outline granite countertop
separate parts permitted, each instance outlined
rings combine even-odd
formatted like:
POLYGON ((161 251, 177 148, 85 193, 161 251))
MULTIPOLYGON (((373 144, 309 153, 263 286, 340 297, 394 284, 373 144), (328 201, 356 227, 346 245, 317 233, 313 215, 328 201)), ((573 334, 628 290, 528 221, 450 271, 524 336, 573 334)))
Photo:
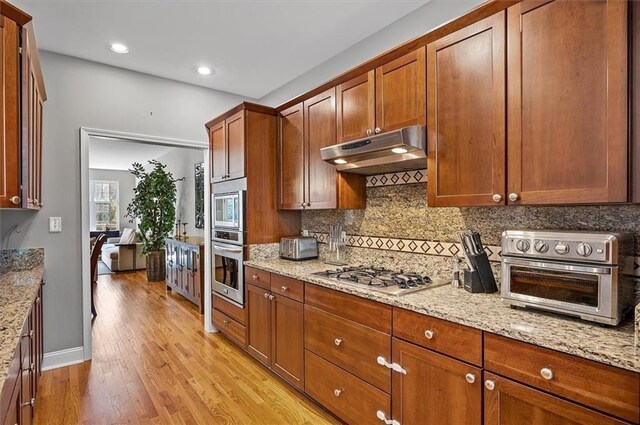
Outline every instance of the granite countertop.
POLYGON ((462 289, 454 289, 450 284, 399 297, 391 296, 369 290, 365 287, 342 283, 310 274, 334 267, 317 260, 294 262, 277 258, 245 261, 245 265, 287 276, 325 287, 337 290, 413 311, 537 345, 640 373, 640 349, 636 348, 634 320, 627 320, 618 327, 608 327, 554 314, 527 310, 513 309, 502 304, 499 294, 471 294, 462 289))
POLYGON ((21 332, 30 309, 37 295, 44 272, 43 267, 44 249, 19 249, 17 250, 0 250, 0 391, 7 377, 9 366, 21 338, 21 332))

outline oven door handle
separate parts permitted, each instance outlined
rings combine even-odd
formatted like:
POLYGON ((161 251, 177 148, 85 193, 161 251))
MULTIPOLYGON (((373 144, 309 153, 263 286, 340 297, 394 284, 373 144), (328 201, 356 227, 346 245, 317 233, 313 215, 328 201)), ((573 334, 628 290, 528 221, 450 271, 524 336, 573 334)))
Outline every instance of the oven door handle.
POLYGON ((506 264, 545 269, 563 271, 569 271, 600 274, 611 274, 612 272, 611 268, 592 267, 570 264, 561 264, 549 262, 541 262, 524 260, 520 260, 504 257, 502 261, 506 264))
POLYGON ((238 253, 242 253, 244 249, 240 248, 229 248, 217 245, 214 244, 213 247, 215 249, 226 252, 238 253))

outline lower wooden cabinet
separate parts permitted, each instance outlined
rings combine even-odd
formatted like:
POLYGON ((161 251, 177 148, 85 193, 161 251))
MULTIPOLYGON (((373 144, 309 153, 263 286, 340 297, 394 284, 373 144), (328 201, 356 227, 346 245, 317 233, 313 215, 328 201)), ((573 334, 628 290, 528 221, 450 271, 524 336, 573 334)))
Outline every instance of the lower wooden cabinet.
POLYGON ((247 344, 247 351, 255 358, 269 367, 292 385, 299 389, 304 389, 304 351, 303 344, 304 314, 303 303, 270 290, 264 289, 254 285, 246 284, 246 305, 248 317, 247 344))
POLYGON ((204 245, 201 238, 190 238, 183 240, 179 240, 168 238, 165 242, 166 282, 167 288, 181 295, 198 306, 200 314, 204 314, 204 245))
POLYGON ((393 338, 393 362, 401 367, 405 372, 393 373, 392 395, 393 405, 393 419, 404 425, 434 424, 443 425, 482 425, 482 373, 481 369, 401 340, 393 338))
POLYGON ((212 295, 212 312, 213 324, 219 331, 244 349, 246 348, 246 329, 247 331, 246 309, 237 306, 216 295, 212 295))
POLYGON ((573 403, 491 373, 485 373, 484 408, 484 425, 491 425, 623 425, 627 423, 610 417, 573 403))

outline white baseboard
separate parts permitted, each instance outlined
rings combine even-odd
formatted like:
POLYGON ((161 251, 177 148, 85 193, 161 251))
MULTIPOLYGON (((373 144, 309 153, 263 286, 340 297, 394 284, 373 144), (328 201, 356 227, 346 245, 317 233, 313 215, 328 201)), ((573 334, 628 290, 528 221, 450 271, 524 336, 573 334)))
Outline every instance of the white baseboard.
POLYGON ((43 357, 42 368, 43 371, 64 367, 84 362, 84 354, 83 347, 80 346, 53 352, 45 353, 43 357))

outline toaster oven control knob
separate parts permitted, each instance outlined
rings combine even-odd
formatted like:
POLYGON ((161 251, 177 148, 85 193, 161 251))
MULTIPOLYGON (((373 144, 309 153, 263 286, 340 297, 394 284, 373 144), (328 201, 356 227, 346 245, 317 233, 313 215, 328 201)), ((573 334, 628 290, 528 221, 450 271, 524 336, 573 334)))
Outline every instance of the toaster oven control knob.
POLYGON ((516 247, 519 251, 524 252, 528 251, 530 247, 530 245, 529 241, 524 239, 521 239, 516 242, 516 247))
POLYGON ((581 243, 576 247, 577 254, 581 256, 586 257, 590 256, 593 250, 592 249, 591 245, 585 243, 581 243))
POLYGON ((561 255, 565 255, 569 253, 569 249, 570 251, 569 245, 563 242, 558 242, 555 246, 554 248, 555 252, 561 255))
POLYGON ((534 246, 536 252, 537 251, 539 253, 545 253, 549 250, 549 246, 547 242, 543 241, 539 240, 541 241, 537 241, 534 246))

